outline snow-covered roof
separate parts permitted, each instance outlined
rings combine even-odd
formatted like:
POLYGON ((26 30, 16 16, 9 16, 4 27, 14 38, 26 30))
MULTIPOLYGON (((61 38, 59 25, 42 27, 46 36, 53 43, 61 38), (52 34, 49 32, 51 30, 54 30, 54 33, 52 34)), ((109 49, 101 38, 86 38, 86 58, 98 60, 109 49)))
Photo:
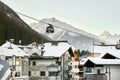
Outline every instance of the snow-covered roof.
POLYGON ((82 58, 84 59, 80 59, 80 65, 84 65, 88 59, 89 58, 82 58))
POLYGON ((107 53, 108 53, 118 58, 120 58, 120 50, 115 48, 115 46, 94 46, 94 53, 100 53, 102 54, 98 57, 101 58, 107 53))
POLYGON ((85 64, 87 63, 87 61, 90 61, 96 65, 120 65, 120 59, 104 59, 96 58, 92 58, 87 60, 85 64))
POLYGON ((27 54, 22 50, 15 45, 9 42, 7 42, 1 46, 0 49, 0 55, 9 56, 14 56, 12 55, 18 56, 25 57, 23 56, 28 56, 28 54, 27 54), (11 44, 11 49, 10 47, 11 44))
POLYGON ((44 56, 50 56, 59 57, 63 55, 67 50, 68 52, 68 48, 69 50, 71 46, 69 43, 65 42, 60 42, 56 45, 53 45, 53 44, 49 42, 50 43, 45 43, 44 46, 44 51, 45 51, 43 55, 44 56))

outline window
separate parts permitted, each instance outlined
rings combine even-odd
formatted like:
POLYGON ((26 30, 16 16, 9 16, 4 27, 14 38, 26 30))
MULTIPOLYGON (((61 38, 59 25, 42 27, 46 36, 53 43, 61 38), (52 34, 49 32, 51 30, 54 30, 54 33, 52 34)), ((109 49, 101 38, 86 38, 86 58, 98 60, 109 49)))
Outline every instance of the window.
POLYGON ((78 64, 78 68, 81 70, 79 71, 83 71, 83 66, 79 65, 78 64))
POLYGON ((75 68, 78 68, 78 65, 75 65, 75 68))
POLYGON ((40 76, 45 76, 45 71, 41 71, 40 74, 40 76))
POLYGON ((100 74, 100 69, 97 69, 97 74, 100 74))
POLYGON ((80 58, 76 57, 75 56, 74 61, 79 61, 79 59, 80 58))
POLYGON ((36 66, 36 62, 34 60, 32 63, 33 66, 36 66))
POLYGON ((57 72, 49 72, 49 76, 57 76, 57 72))
POLYGON ((61 62, 57 62, 57 63, 60 67, 61 63, 61 62))
POLYGON ((90 68, 86 67, 86 71, 85 69, 86 73, 91 73, 92 72, 92 68, 90 68))
POLYGON ((12 77, 12 69, 9 70, 11 70, 10 77, 12 77))
POLYGON ((79 77, 84 77, 84 73, 82 72, 78 72, 79 77))
POLYGON ((28 75, 31 76, 31 71, 30 72, 29 70, 28 75))
POLYGON ((20 59, 18 58, 16 58, 16 66, 20 66, 20 59))
POLYGON ((16 72, 15 75, 15 77, 19 77, 20 76, 20 72, 16 72))

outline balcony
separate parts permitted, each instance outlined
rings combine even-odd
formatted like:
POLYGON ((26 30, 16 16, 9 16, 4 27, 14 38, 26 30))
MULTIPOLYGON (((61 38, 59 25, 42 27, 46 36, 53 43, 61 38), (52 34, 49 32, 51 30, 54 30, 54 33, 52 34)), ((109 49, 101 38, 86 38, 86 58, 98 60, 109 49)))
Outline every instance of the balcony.
POLYGON ((72 70, 72 66, 64 66, 64 70, 72 70))
POLYGON ((28 80, 28 76, 21 76, 19 77, 13 77, 14 80, 28 80))
POLYGON ((61 80, 60 76, 50 76, 48 77, 44 76, 41 76, 37 77, 30 77, 29 80, 61 80))
POLYGON ((50 76, 46 79, 51 80, 61 80, 60 76, 50 76))
POLYGON ((87 74, 86 76, 86 80, 107 80, 107 75, 103 74, 87 74))

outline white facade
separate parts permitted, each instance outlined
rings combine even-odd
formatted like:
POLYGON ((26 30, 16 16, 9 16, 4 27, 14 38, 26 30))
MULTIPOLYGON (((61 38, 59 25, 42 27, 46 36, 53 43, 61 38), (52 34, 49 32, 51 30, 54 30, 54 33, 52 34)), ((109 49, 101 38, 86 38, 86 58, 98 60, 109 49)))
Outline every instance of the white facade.
MULTIPOLYGON (((67 42, 55 41, 51 42, 53 41, 49 42, 44 43, 41 47, 38 47, 40 50, 42 46, 42 50, 44 51, 43 56, 40 57, 39 60, 34 59, 30 60, 30 64, 32 64, 35 60, 36 64, 36 66, 34 66, 30 65, 31 77, 31 78, 35 77, 34 78, 36 77, 40 79, 41 80, 41 78, 53 80, 64 80, 70 78, 69 75, 71 74, 69 73, 71 69, 70 70, 71 64, 70 66, 70 62, 71 60, 72 62, 71 55, 73 55, 72 49, 70 44, 67 42), (57 72, 57 75, 55 76, 51 76, 52 73, 48 73, 51 72, 57 72), (49 67, 49 68, 45 66, 54 65, 53 64, 58 66, 56 67, 49 67), (45 74, 44 74, 45 76, 41 76, 41 72, 45 72, 45 74), (53 59, 56 57, 58 57, 58 60, 57 61, 53 59), (37 76, 34 75, 36 74, 37 76), (51 55, 51 59, 50 57, 51 55), (31 62, 32 60, 33 62, 31 62)), ((36 55, 35 57, 37 57, 36 55)))
POLYGON ((88 58, 87 61, 89 60, 93 63, 89 64, 91 63, 85 63, 85 65, 90 66, 92 66, 92 72, 90 73, 85 73, 88 74, 98 74, 98 73, 102 74, 107 75, 107 80, 120 80, 120 75, 119 77, 120 71, 120 49, 116 49, 116 45, 97 45, 99 46, 94 46, 94 53, 99 53, 102 54, 98 57, 89 59, 91 58, 88 58), (91 65, 93 64, 96 66, 91 65))
POLYGON ((43 80, 41 79, 50 80, 61 80, 59 74, 58 76, 59 72, 58 65, 56 63, 58 58, 50 57, 42 57, 38 56, 40 57, 36 59, 37 58, 31 58, 33 57, 30 58, 29 73, 29 78, 30 80, 35 79, 36 79, 43 80))
MULTIPOLYGON (((107 76, 107 80, 116 80, 120 80, 120 75, 119 77, 120 71, 120 66, 105 66, 103 67, 96 67, 92 68, 92 73, 88 73, 89 74, 98 74, 98 70, 100 70, 100 74, 108 75, 107 76), (107 70, 107 71, 106 72, 106 70, 107 70), (110 78, 111 79, 109 79, 109 78, 110 78)), ((87 73, 86 73, 86 74, 87 74, 87 73)))
POLYGON ((72 70, 71 71, 72 75, 72 79, 75 80, 79 80, 84 78, 84 68, 82 64, 80 64, 81 62, 80 61, 79 54, 78 50, 75 50, 74 53, 74 58, 73 56, 71 63, 72 61, 72 70))
POLYGON ((120 71, 120 60, 118 59, 104 59, 94 58, 90 58, 92 59, 88 59, 85 64, 85 66, 91 66, 92 72, 88 73, 85 74, 98 74, 98 75, 102 74, 107 76, 107 80, 120 80, 120 75, 119 77, 120 71))
POLYGON ((28 55, 22 50, 15 45, 9 42, 7 42, 1 46, 0 49, 0 55, 5 56, 4 60, 8 62, 9 64, 9 66, 11 70, 11 75, 12 73, 11 78, 14 78, 16 80, 17 77, 17 80, 18 80, 19 77, 19 79, 28 80, 28 73, 25 72, 28 72, 28 68, 27 70, 28 66, 27 63, 28 65, 28 55), (25 66, 24 64, 25 62, 25 66), (26 66, 26 70, 25 68, 26 66))
POLYGON ((120 80, 120 74, 119 76, 120 72, 120 66, 110 66, 110 74, 111 80, 120 80))

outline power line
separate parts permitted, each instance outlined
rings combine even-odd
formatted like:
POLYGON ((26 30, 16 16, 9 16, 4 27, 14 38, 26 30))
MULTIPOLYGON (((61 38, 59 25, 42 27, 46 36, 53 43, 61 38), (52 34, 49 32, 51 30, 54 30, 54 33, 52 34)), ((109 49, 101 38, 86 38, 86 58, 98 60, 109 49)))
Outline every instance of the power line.
MULTIPOLYGON (((63 27, 57 26, 53 24, 42 21, 38 19, 32 17, 19 12, 16 12, 16 13, 26 17, 30 19, 37 20, 35 21, 41 22, 45 24, 52 25, 54 27, 62 29, 68 31, 75 33, 77 33, 79 36, 81 34, 81 36, 86 37, 94 38, 94 40, 98 40, 98 41, 100 40, 94 37, 88 36, 89 35, 79 33, 79 32, 72 31, 63 27)), ((106 42, 102 40, 101 42, 106 42)))
POLYGON ((19 12, 16 12, 16 13, 26 17, 32 19, 36 21, 40 21, 40 20, 32 17, 19 12))
MULTIPOLYGON (((76 23, 77 21, 77 24, 82 23, 79 25, 83 25, 82 24, 87 26, 91 26, 96 28, 98 26, 91 24, 87 23, 77 19, 78 20, 65 16, 60 14, 60 15, 54 12, 43 8, 37 5, 33 5, 35 4, 29 2, 25 3, 25 1, 21 0, 16 0, 20 2, 21 2, 21 3, 26 5, 26 3, 29 7, 30 6, 41 9, 43 11, 49 13, 53 15, 60 16, 61 15, 63 17, 76 23)), ((79 16, 79 18, 80 18, 80 17, 79 16)))

